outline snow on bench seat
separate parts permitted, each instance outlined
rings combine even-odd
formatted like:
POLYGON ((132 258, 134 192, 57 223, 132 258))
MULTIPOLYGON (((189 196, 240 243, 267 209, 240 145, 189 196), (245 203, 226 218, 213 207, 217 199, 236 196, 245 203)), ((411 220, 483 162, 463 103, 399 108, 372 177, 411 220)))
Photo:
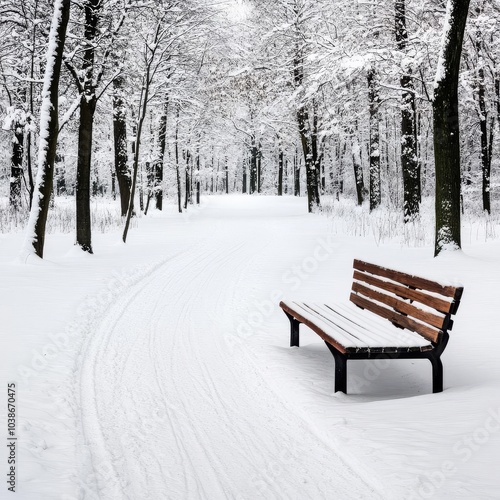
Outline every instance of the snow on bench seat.
POLYGON ((283 309, 296 317, 300 314, 303 323, 322 337, 327 336, 327 341, 334 344, 343 352, 352 352, 367 351, 373 349, 381 352, 398 350, 421 351, 432 348, 431 343, 417 333, 404 329, 395 328, 384 319, 372 314, 370 315, 353 305, 349 304, 331 304, 311 303, 283 300, 280 305, 283 309))

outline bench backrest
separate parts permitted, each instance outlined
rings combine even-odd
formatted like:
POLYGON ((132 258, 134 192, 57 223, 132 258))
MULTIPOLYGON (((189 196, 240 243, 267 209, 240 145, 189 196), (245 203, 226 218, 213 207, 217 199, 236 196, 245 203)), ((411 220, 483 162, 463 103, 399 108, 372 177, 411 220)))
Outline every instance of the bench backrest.
POLYGON ((452 328, 453 322, 450 317, 457 312, 463 290, 463 287, 446 286, 427 279, 396 271, 358 260, 354 260, 354 269, 353 282, 350 300, 359 307, 366 309, 388 320, 400 328, 406 328, 419 334, 434 344, 439 344, 443 339, 443 335, 452 328))

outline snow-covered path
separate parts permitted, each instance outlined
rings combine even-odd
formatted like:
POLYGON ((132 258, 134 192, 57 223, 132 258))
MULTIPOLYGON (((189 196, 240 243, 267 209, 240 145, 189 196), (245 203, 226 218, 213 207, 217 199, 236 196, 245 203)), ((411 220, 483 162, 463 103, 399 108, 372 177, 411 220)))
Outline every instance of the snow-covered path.
MULTIPOLYGON (((24 500, 160 500, 284 498, 314 500, 363 498, 391 500, 499 499, 500 477, 496 472, 500 461, 500 381, 497 290, 500 283, 500 241, 472 242, 461 252, 453 252, 434 260, 431 248, 409 248, 394 240, 381 244, 367 233, 363 236, 346 236, 345 224, 354 224, 349 217, 336 219, 304 213, 304 199, 241 195, 205 197, 202 205, 179 215, 171 205, 164 213, 153 212, 131 231, 127 245, 121 244, 119 232, 96 236, 95 254, 91 257, 73 248, 72 235, 50 235, 46 261, 25 263, 15 261, 22 234, 0 237, 0 306, 3 321, 0 339, 0 379, 19 384, 18 498, 24 500), (442 281, 463 283, 466 290, 445 356, 445 391, 439 394, 430 393, 430 367, 426 360, 394 360, 388 367, 361 361, 349 365, 348 394, 333 393, 333 358, 319 337, 302 328, 300 349, 288 347, 288 321, 278 306, 280 298, 346 302, 352 279, 352 260, 356 257, 442 281)), ((6 428, 5 405, 0 422, 6 428)))
POLYGON ((153 499, 358 498, 379 498, 380 494, 355 471, 296 414, 290 411, 270 389, 252 359, 252 353, 231 340, 236 333, 238 313, 247 309, 248 287, 276 259, 260 259, 270 251, 270 241, 293 237, 293 218, 282 226, 282 234, 276 234, 277 224, 262 224, 267 214, 223 211, 217 203, 215 208, 209 206, 191 229, 200 223, 198 242, 178 242, 182 251, 159 267, 155 272, 126 291, 112 306, 87 341, 80 365, 82 445, 88 446, 96 484, 85 486, 103 499, 153 499))

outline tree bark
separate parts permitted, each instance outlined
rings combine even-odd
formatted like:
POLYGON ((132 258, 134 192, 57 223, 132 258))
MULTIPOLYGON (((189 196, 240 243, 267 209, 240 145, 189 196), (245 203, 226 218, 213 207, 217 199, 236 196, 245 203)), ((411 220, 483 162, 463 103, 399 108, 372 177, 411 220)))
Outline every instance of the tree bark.
POLYGON ((80 100, 80 119, 78 137, 78 147, 76 189, 76 243, 85 251, 92 254, 91 230, 90 194, 91 160, 94 116, 97 102, 96 91, 93 80, 95 52, 95 39, 99 33, 98 27, 99 15, 102 5, 101 0, 86 0, 84 4, 85 22, 84 30, 85 48, 83 55, 82 73, 84 74, 83 90, 80 100))
POLYGON ((460 202, 461 173, 460 162, 460 137, 458 103, 458 83, 463 40, 467 19, 470 0, 448 0, 444 35, 434 87, 433 113, 436 186, 435 208, 436 220, 435 245, 435 256, 439 255, 444 249, 461 248, 461 225, 460 202))
POLYGON ((91 235, 90 189, 91 167, 91 155, 93 135, 93 122, 96 104, 95 95, 87 99, 86 95, 82 94, 80 102, 80 118, 78 136, 78 149, 77 164, 76 187, 76 243, 85 251, 92 254, 91 235))

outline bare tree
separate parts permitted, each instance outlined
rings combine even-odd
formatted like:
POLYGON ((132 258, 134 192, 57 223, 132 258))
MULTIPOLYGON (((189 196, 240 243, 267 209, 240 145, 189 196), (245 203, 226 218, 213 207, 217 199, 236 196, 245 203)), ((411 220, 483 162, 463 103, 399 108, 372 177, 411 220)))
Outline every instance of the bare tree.
MULTIPOLYGON (((415 91, 412 78, 412 70, 409 64, 404 64, 401 70, 400 84, 402 89, 401 116, 401 158, 403 178, 403 200, 404 222, 412 220, 419 212, 420 198, 420 174, 417 150, 416 111, 415 91)), ((395 0, 395 28, 397 47, 405 56, 408 46, 408 34, 406 18, 406 0, 395 0)))
POLYGON ((43 259, 46 223, 52 189, 54 165, 59 127, 58 122, 58 98, 59 82, 63 53, 70 10, 70 0, 55 0, 53 16, 49 35, 46 66, 45 71, 40 120, 40 138, 38 158, 38 169, 34 196, 23 251, 29 255, 34 253, 43 259))
MULTIPOLYGON (((66 58, 65 63, 73 77, 79 93, 80 121, 79 119, 76 191, 76 244, 89 253, 93 253, 91 233, 90 194, 91 161, 93 138, 94 119, 97 103, 102 94, 99 90, 105 73, 106 63, 110 57, 113 44, 125 21, 129 6, 127 2, 114 27, 101 27, 105 3, 100 0, 83 0, 83 7, 84 16, 83 25, 83 37, 84 41, 81 60, 79 66, 74 59, 80 51, 73 50, 72 59, 66 58), (105 47, 101 55, 99 68, 96 60, 98 47, 104 44, 106 40, 105 47)), ((104 89, 108 86, 104 85, 104 89)))

